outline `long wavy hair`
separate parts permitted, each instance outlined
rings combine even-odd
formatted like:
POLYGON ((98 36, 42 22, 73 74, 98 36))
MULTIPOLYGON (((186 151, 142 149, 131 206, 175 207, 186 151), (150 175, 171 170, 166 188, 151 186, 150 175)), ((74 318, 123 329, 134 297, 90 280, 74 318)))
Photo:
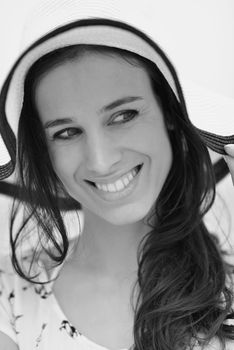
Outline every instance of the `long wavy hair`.
MULTIPOLYGON (((231 309, 233 297, 231 287, 226 283, 231 277, 232 270, 230 265, 226 263, 216 238, 207 229, 203 221, 204 216, 212 205, 215 197, 215 182, 212 165, 207 149, 197 131, 190 122, 164 77, 153 63, 135 54, 122 50, 101 46, 77 45, 57 50, 44 56, 33 65, 27 75, 24 88, 24 101, 19 124, 18 139, 18 155, 17 164, 19 184, 23 193, 27 195, 24 218, 21 226, 14 230, 19 204, 14 203, 11 219, 11 233, 12 263, 18 274, 29 281, 35 282, 34 277, 24 271, 22 262, 17 253, 30 232, 27 228, 31 220, 37 224, 37 244, 34 248, 31 258, 31 264, 38 261, 42 252, 47 254, 55 264, 61 264, 67 256, 69 245, 69 239, 59 205, 59 197, 66 192, 53 170, 47 148, 45 136, 34 102, 35 82, 52 67, 79 58, 84 54, 95 53, 120 57, 129 63, 144 68, 148 73, 154 93, 161 101, 166 125, 173 153, 173 163, 148 221, 149 231, 142 240, 138 249, 138 278, 131 297, 138 289, 134 312, 134 350, 170 350, 192 348, 194 339, 204 346, 216 335, 224 346, 226 338, 234 339, 234 333, 223 323, 231 309)), ((76 202, 77 208, 81 208, 80 204, 76 202)))

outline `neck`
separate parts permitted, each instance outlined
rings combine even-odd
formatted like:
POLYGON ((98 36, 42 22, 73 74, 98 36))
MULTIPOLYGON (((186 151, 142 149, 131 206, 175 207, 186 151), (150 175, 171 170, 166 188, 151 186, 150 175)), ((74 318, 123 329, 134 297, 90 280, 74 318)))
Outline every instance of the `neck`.
POLYGON ((77 267, 82 269, 86 272, 96 277, 104 277, 118 279, 136 277, 138 268, 137 259, 137 252, 138 246, 142 238, 151 229, 142 221, 127 225, 117 226, 110 223, 84 209, 84 227, 75 252, 72 258, 73 263, 77 263, 77 267))

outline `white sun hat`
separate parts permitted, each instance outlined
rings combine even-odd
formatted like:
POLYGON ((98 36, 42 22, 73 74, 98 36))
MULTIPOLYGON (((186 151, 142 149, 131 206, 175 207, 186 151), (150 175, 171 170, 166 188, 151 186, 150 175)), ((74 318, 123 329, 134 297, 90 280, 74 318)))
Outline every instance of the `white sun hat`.
POLYGON ((3 85, 0 96, 0 180, 10 176, 14 170, 16 161, 18 124, 24 99, 24 81, 30 67, 42 56, 57 49, 71 45, 80 44, 101 45, 124 49, 144 57, 153 62, 162 73, 174 93, 184 112, 185 116, 189 118, 200 134, 207 146, 217 153, 225 154, 223 146, 228 143, 234 143, 234 136, 230 135, 230 125, 225 119, 230 120, 234 113, 234 100, 222 97, 198 88, 192 84, 187 82, 182 88, 176 72, 171 62, 157 42, 157 33, 149 32, 149 27, 145 18, 139 21, 141 8, 145 5, 136 1, 130 11, 126 11, 126 3, 130 0, 41 0, 30 15, 25 27, 20 55, 12 68, 3 85), (186 107, 184 94, 188 102, 189 108, 186 107))

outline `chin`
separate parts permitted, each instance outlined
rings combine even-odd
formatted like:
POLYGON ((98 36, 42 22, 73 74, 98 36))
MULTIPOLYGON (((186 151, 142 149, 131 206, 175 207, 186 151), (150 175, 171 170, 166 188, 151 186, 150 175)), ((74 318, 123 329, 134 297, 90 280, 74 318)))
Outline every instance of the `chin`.
POLYGON ((144 220, 150 211, 150 210, 147 206, 147 209, 143 210, 143 208, 136 208, 132 207, 128 210, 124 209, 118 210, 115 211, 106 215, 99 215, 101 214, 97 215, 100 216, 106 221, 114 225, 118 226, 129 225, 134 224, 140 221, 144 220))

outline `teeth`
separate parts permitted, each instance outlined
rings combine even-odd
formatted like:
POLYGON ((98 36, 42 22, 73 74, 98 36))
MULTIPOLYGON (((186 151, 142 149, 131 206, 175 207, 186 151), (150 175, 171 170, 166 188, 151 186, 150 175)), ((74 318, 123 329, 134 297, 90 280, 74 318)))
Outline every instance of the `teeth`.
POLYGON ((109 192, 116 192, 116 188, 114 184, 110 184, 106 186, 108 187, 107 188, 109 192))
POLYGON ((108 189, 107 185, 103 185, 103 187, 104 191, 108 191, 108 189))
POLYGON ((116 190, 118 191, 122 190, 125 186, 122 180, 121 179, 119 180, 115 183, 116 190))
POLYGON ((134 178, 133 177, 132 173, 129 173, 128 176, 129 181, 130 181, 134 178))
POLYGON ((129 184, 136 175, 137 173, 138 172, 134 169, 127 174, 121 178, 116 181, 115 183, 109 184, 106 185, 102 184, 95 183, 97 188, 106 192, 117 192, 122 190, 129 185, 129 184))
POLYGON ((129 183, 129 179, 125 177, 126 178, 123 178, 124 185, 127 186, 129 183))

